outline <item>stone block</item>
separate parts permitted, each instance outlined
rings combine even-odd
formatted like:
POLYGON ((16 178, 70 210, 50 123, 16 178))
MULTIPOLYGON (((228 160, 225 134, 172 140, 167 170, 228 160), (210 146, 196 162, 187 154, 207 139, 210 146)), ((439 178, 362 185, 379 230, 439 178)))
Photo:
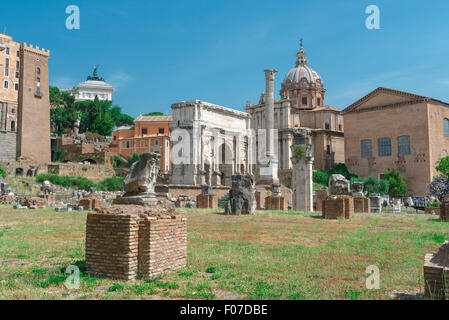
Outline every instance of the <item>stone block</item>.
POLYGON ((354 212, 354 202, 353 197, 340 195, 340 196, 332 195, 322 201, 323 211, 323 217, 327 219, 337 219, 341 218, 345 219, 349 219, 353 216, 354 212))
POLYGON ((366 213, 370 213, 370 199, 366 197, 353 197, 354 205, 354 212, 366 213))
POLYGON ((426 254, 424 260, 424 272, 425 294, 425 298, 436 299, 445 299, 449 297, 449 241, 445 241, 445 242, 438 250, 435 254, 426 254))
POLYGON ((265 210, 277 210, 286 211, 288 210, 288 206, 287 201, 283 196, 269 196, 265 198, 265 210))
POLYGON ((316 207, 316 211, 321 211, 323 210, 322 201, 326 199, 329 195, 328 189, 321 189, 315 191, 316 207))
POLYGON ((210 208, 217 209, 218 207, 218 199, 216 195, 206 195, 200 194, 202 195, 198 195, 196 201, 196 207, 199 208, 210 208))
POLYGON ((175 213, 174 209, 167 205, 159 205, 148 207, 137 205, 116 205, 109 208, 103 208, 96 212, 90 212, 87 217, 86 228, 86 271, 90 274, 104 276, 118 279, 133 280, 138 275, 151 278, 185 267, 187 252, 187 219, 183 216, 175 213))

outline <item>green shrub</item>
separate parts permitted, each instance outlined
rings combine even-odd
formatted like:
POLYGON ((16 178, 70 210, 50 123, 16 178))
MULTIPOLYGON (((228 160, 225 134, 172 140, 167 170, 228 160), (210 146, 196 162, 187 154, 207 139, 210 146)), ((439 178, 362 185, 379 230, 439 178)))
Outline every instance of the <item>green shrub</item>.
POLYGON ((89 191, 92 187, 96 187, 98 190, 111 191, 117 191, 122 189, 124 179, 120 177, 116 177, 108 178, 104 180, 100 183, 96 184, 87 178, 79 176, 60 176, 56 174, 40 174, 36 176, 36 181, 41 183, 46 180, 50 181, 53 184, 71 188, 76 189, 84 190, 89 191))
POLYGON ((305 148, 301 146, 296 146, 293 151, 294 155, 292 156, 298 160, 300 160, 304 158, 306 154, 305 149, 305 148))
POLYGON ((374 177, 375 176, 371 176, 367 178, 354 178, 356 177, 351 178, 351 186, 354 181, 359 181, 364 182, 364 191, 368 193, 369 194, 373 193, 377 193, 383 196, 387 193, 388 193, 389 187, 389 182, 386 180, 379 180, 374 177))
POLYGON ((6 172, 4 168, 0 165, 0 175, 3 179, 6 178, 6 172))
POLYGON ((428 203, 428 207, 439 207, 440 205, 439 201, 433 201, 435 202, 430 202, 428 203))
POLYGON ((328 185, 329 175, 329 173, 324 171, 318 170, 317 170, 313 172, 313 182, 323 185, 328 185))
POLYGON ((121 191, 124 185, 124 178, 115 176, 114 177, 108 178, 104 180, 99 184, 97 186, 98 189, 108 191, 121 191))

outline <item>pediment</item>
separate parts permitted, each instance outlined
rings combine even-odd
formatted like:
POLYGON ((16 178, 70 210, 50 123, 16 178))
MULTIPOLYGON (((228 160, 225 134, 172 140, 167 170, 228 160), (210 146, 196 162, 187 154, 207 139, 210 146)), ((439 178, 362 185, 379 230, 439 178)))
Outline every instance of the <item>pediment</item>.
POLYGON ((391 105, 400 104, 420 100, 428 98, 426 97, 401 91, 380 87, 373 91, 363 97, 345 109, 344 113, 366 109, 374 107, 386 106, 391 105))

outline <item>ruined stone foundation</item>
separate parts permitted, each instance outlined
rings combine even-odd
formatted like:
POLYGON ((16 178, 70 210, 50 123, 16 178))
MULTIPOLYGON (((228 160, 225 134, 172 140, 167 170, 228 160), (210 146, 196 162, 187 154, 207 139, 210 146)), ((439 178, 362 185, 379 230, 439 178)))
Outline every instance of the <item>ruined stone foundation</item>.
POLYGON ((197 208, 208 208, 217 209, 218 207, 218 199, 216 195, 207 195, 199 194, 201 195, 197 195, 196 202, 197 200, 197 208))
POLYGON ((439 249, 437 253, 433 254, 426 254, 424 260, 424 273, 425 293, 425 297, 431 299, 447 299, 449 296, 449 241, 445 241, 445 242, 439 249))
POLYGON ((87 217, 86 230, 86 271, 90 274, 128 280, 135 279, 137 275, 150 278, 185 267, 187 251, 187 218, 175 212, 173 208, 165 204, 160 203, 153 207, 133 205, 117 205, 107 208, 103 208, 96 212, 90 212, 87 217))
POLYGON ((354 212, 365 213, 370 213, 371 209, 370 203, 370 199, 367 197, 354 197, 354 212))
POLYGON ((337 218, 349 219, 353 216, 354 212, 354 198, 350 196, 344 195, 329 195, 326 199, 322 201, 322 214, 323 218, 330 219, 339 219, 337 218))

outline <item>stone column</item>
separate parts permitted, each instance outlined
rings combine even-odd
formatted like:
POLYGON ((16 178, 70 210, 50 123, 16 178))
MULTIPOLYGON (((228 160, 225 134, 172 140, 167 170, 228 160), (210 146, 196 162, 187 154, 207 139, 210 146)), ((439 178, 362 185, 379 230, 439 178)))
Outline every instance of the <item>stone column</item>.
POLYGON ((267 156, 274 155, 274 145, 272 145, 270 137, 270 130, 274 128, 274 78, 277 71, 275 70, 264 70, 265 74, 266 83, 265 100, 265 111, 266 119, 265 117, 266 137, 266 152, 267 156))
POLYGON ((313 146, 311 143, 310 134, 311 134, 310 130, 304 129, 299 129, 294 131, 295 141, 291 147, 292 155, 292 159, 291 157, 293 167, 292 174, 293 204, 293 210, 298 211, 302 211, 313 212, 313 181, 312 177, 314 156, 313 158, 313 146))
POLYGON ((266 164, 260 164, 260 181, 262 184, 271 183, 276 183, 279 181, 278 176, 278 158, 275 152, 275 148, 274 143, 277 143, 277 141, 272 141, 271 136, 272 129, 274 129, 274 78, 277 71, 275 70, 264 70, 265 72, 266 85, 265 100, 265 134, 266 142, 265 140, 266 154, 266 164))

